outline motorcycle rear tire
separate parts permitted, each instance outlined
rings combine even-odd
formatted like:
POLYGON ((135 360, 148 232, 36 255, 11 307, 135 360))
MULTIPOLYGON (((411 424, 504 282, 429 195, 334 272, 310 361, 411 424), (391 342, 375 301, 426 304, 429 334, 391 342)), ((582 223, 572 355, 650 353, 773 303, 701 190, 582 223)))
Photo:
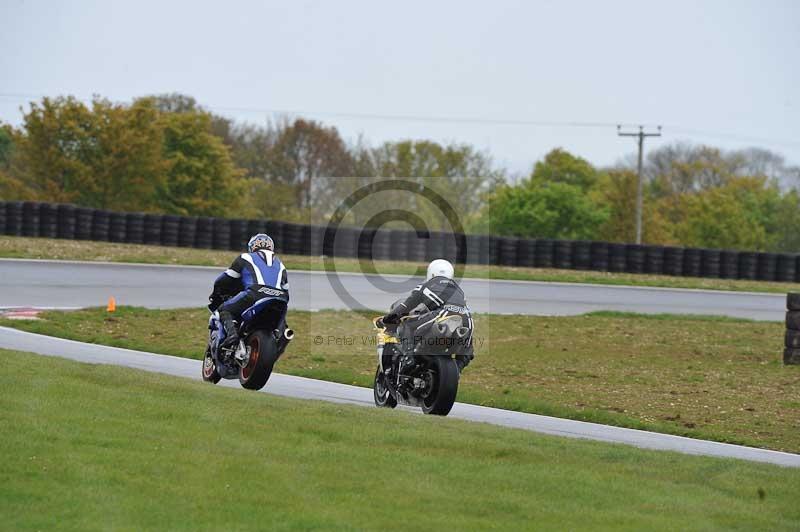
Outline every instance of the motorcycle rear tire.
POLYGON ((373 385, 373 395, 376 406, 383 408, 395 408, 398 404, 396 399, 389 391, 385 384, 381 384, 382 391, 379 391, 379 379, 384 381, 385 377, 380 367, 377 367, 376 373, 373 385))
POLYGON ((459 379, 459 371, 456 362, 452 358, 445 356, 434 356, 432 359, 432 367, 429 369, 434 372, 433 392, 423 399, 422 409, 425 414, 446 416, 451 410, 457 395, 459 379))
POLYGON ((243 388, 253 390, 259 390, 265 386, 270 376, 278 356, 278 352, 277 343, 273 335, 263 331, 256 331, 247 338, 247 345, 251 348, 250 359, 245 367, 241 368, 239 372, 239 381, 243 388))

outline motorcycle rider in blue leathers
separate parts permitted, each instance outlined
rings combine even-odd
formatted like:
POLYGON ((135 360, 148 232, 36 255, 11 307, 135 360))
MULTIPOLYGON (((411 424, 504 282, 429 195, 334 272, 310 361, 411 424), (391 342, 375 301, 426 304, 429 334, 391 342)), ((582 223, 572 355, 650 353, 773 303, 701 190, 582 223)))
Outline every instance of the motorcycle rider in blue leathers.
POLYGON ((289 298, 287 272, 282 262, 274 253, 274 242, 268 235, 260 233, 253 236, 248 243, 248 253, 244 253, 235 259, 229 268, 219 275, 215 281, 212 293, 209 297, 209 308, 212 312, 219 309, 219 317, 225 331, 225 338, 220 347, 224 348, 236 345, 240 339, 234 321, 240 319, 243 312, 264 297, 274 297, 274 288, 283 291, 287 302, 289 298), (237 294, 226 301, 224 295, 237 294), (264 288, 269 289, 260 292, 264 288))

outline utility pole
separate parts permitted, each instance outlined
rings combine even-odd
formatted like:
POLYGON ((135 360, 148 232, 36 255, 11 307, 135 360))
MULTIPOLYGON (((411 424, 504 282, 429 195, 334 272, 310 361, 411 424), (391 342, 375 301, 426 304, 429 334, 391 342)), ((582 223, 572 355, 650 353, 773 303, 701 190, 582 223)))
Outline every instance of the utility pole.
POLYGON ((637 177, 638 181, 637 186, 636 213, 636 244, 641 244, 642 232, 642 216, 643 186, 642 169, 643 163, 643 145, 645 137, 656 137, 661 136, 661 126, 657 126, 657 132, 646 133, 643 126, 639 125, 639 132, 622 132, 622 125, 617 125, 618 136, 634 137, 638 137, 638 156, 637 177))

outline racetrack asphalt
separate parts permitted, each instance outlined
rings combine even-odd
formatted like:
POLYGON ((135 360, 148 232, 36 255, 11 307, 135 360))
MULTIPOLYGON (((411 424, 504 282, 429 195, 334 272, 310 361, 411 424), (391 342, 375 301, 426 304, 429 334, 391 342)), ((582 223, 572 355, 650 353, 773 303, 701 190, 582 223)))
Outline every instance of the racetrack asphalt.
MULTIPOLYGON (((223 269, 210 267, 154 265, 13 259, 0 259, 0 307, 72 308, 105 305, 111 295, 118 304, 159 308, 199 307, 205 305, 214 280, 223 269)), ((473 312, 534 315, 576 315, 599 310, 645 313, 702 314, 776 321, 783 320, 785 311, 785 296, 777 294, 559 283, 471 279, 463 279, 461 283, 473 312)), ((291 297, 290 308, 303 310, 340 309, 385 309, 395 300, 408 293, 421 279, 395 275, 376 276, 353 273, 326 274, 322 272, 292 271, 289 275, 291 297)))
MULTIPOLYGON (((460 403, 456 403, 449 417, 532 431, 551 435, 631 445, 642 448, 763 462, 788 467, 800 467, 800 455, 623 428, 503 410, 460 403)), ((84 343, 34 334, 0 326, 0 347, 10 349, 66 358, 87 363, 110 364, 198 380, 200 379, 201 361, 84 343)), ((318 400, 362 406, 374 406, 371 389, 274 373, 262 392, 303 399, 318 400)), ((222 381, 220 385, 239 387, 238 381, 222 381)))

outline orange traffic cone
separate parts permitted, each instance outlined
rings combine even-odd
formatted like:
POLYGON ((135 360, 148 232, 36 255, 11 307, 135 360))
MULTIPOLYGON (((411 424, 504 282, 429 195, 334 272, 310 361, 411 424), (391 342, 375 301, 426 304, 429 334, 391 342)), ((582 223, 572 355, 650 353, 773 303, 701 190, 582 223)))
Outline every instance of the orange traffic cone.
POLYGON ((115 312, 116 308, 116 302, 114 297, 113 296, 109 298, 107 308, 107 312, 111 313, 115 312))

